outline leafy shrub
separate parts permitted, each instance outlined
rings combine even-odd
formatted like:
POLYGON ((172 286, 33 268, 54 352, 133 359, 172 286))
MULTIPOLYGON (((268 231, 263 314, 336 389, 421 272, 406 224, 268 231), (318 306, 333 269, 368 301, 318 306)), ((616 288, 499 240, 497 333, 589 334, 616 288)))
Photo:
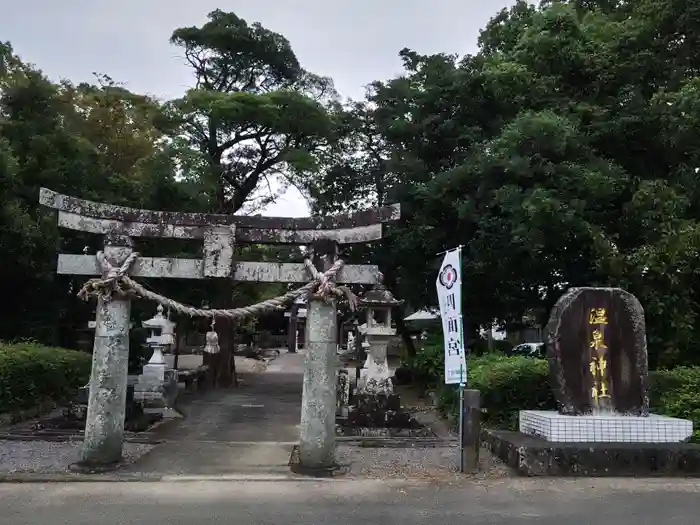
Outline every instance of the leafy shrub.
POLYGON ((442 343, 436 344, 429 340, 424 342, 423 347, 418 351, 416 355, 405 360, 402 365, 409 373, 413 383, 425 389, 431 389, 436 387, 442 382, 444 365, 444 352, 442 343))
MULTIPOLYGON (((482 415, 485 426, 501 428, 517 428, 518 410, 527 409, 547 410, 555 408, 555 401, 548 380, 547 361, 523 357, 507 357, 495 353, 469 359, 467 377, 468 387, 479 390, 481 397, 482 415)), ((439 389, 438 408, 452 419, 458 415, 458 387, 444 385, 439 389)))
POLYGON ((389 340, 387 347, 387 355, 392 356, 399 356, 403 357, 407 355, 406 348, 403 341, 401 337, 394 337, 389 340))
POLYGON ((260 329, 257 335, 257 346, 261 349, 266 349, 271 348, 275 346, 274 341, 273 334, 268 330, 260 329))
POLYGON ((11 412, 32 407, 48 401, 61 401, 75 395, 79 387, 85 385, 89 378, 91 366, 91 355, 81 352, 57 348, 45 347, 31 342, 8 344, 0 342, 0 413, 11 412))
MULTIPOLYGON (((484 425, 494 428, 517 429, 518 410, 528 409, 539 410, 554 410, 556 406, 548 375, 548 365, 546 360, 518 356, 510 357, 497 354, 487 354, 479 357, 470 357, 467 372, 468 387, 480 390, 484 425)), ((679 367, 669 370, 652 371, 649 375, 650 409, 653 413, 692 420, 696 430, 693 438, 700 439, 700 367, 679 367)), ((404 366, 410 369, 416 383, 416 378, 420 378, 419 385, 438 391, 438 407, 451 421, 456 421, 458 414, 458 389, 456 385, 442 385, 443 363, 442 346, 430 346, 404 366)))
POLYGON ((650 395, 650 408, 652 412, 668 416, 692 420, 695 431, 693 436, 695 440, 700 439, 700 367, 677 367, 670 370, 662 370, 651 372, 649 377, 650 395))
POLYGON ((518 411, 522 409, 534 409, 545 410, 555 408, 555 403, 548 377, 548 366, 546 361, 524 357, 515 357, 495 356, 477 363, 472 363, 472 369, 468 374, 469 386, 481 391, 482 405, 485 409, 484 415, 487 422, 494 426, 512 426, 517 423, 518 411))

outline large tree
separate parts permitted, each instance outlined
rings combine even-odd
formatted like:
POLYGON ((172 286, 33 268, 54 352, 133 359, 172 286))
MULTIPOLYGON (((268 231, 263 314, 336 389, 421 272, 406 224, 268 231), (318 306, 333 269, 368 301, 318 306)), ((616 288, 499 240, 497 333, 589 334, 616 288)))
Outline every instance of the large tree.
POLYGON ((0 320, 0 338, 32 337, 47 343, 74 344, 75 327, 85 326, 92 312, 75 297, 77 280, 72 288, 69 279, 55 275, 55 259, 57 251, 80 252, 86 244, 95 244, 95 237, 57 231, 55 215, 38 205, 39 187, 46 186, 60 192, 96 200, 141 207, 157 208, 178 203, 195 211, 197 204, 174 179, 173 167, 161 145, 162 136, 154 124, 159 111, 157 103, 149 98, 130 93, 106 77, 100 77, 96 85, 51 82, 38 69, 22 62, 7 43, 0 47, 0 226, 0 248, 4 255, 0 264, 0 289, 5 297, 12 297, 12 308, 7 308, 0 320))
MULTIPOLYGON (((185 185, 197 189, 207 202, 208 211, 220 213, 251 213, 274 201, 292 182, 296 183, 315 167, 316 158, 331 148, 335 127, 334 120, 329 113, 333 106, 335 93, 329 80, 315 76, 302 68, 287 39, 257 23, 250 24, 233 13, 216 10, 209 14, 207 22, 200 27, 184 27, 173 31, 171 42, 181 49, 194 77, 195 86, 182 97, 167 104, 164 113, 171 137, 170 148, 175 154, 179 176, 185 185)), ((217 383, 224 387, 232 383, 234 327, 222 322, 217 324, 222 350, 215 363, 217 383)), ((224 309, 238 304, 241 286, 223 284, 209 303, 224 309)), ((239 247, 237 257, 245 257, 246 248, 239 247)), ((260 287, 271 292, 270 287, 260 287)))
MULTIPOLYGON (((417 306, 433 303, 437 251, 464 244, 465 310, 468 331, 496 320, 513 326, 534 313, 541 323, 564 287, 578 285, 620 285, 639 295, 647 311, 653 365, 691 358, 692 341, 697 337, 698 290, 691 261, 698 252, 698 145, 698 63, 687 42, 693 42, 694 4, 677 0, 646 0, 638 2, 543 2, 539 9, 523 1, 495 16, 480 35, 480 53, 460 59, 449 55, 422 56, 404 49, 405 73, 396 79, 375 83, 369 98, 375 133, 383 146, 382 167, 388 180, 398 181, 407 217, 392 237, 389 270, 395 272, 399 293, 417 306)), ((337 208, 353 201, 352 183, 365 188, 368 179, 334 165, 332 178, 322 179, 316 195, 337 208)), ((349 159, 367 158, 371 152, 366 147, 362 154, 348 154, 349 159)))
POLYGON ((329 80, 312 75, 302 68, 286 38, 256 23, 250 24, 234 14, 218 10, 209 14, 209 20, 203 26, 180 28, 173 33, 171 42, 181 48, 195 78, 195 86, 183 97, 169 104, 169 116, 180 126, 175 142, 179 150, 183 177, 196 179, 208 193, 213 211, 224 213, 256 210, 273 201, 296 174, 313 168, 315 155, 328 144, 333 131, 333 123, 326 106, 332 101, 333 89, 329 80))

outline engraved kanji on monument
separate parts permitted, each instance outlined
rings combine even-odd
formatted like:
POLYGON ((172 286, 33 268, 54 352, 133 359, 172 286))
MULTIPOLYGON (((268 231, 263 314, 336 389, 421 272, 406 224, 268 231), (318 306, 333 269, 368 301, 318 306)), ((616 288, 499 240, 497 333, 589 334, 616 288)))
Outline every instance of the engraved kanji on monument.
POLYGON ((602 414, 608 413, 633 416, 648 416, 649 405, 648 390, 648 367, 644 312, 640 303, 634 295, 620 288, 604 288, 583 287, 571 289, 560 298, 553 309, 546 329, 547 351, 550 375, 559 413, 569 415, 602 414))

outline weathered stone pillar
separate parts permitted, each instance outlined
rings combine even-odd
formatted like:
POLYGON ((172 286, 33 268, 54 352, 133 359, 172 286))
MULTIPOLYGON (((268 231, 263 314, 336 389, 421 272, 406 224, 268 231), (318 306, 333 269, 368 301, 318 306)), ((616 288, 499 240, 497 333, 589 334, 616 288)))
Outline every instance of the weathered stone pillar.
MULTIPOLYGON (((106 468, 121 461, 124 430, 129 348, 130 299, 113 294, 109 299, 98 299, 88 406, 84 438, 79 466, 89 468, 106 468)), ((120 267, 132 251, 130 238, 126 237, 119 237, 110 239, 104 249, 105 257, 115 269, 120 267)))
MULTIPOLYGON (((335 433, 337 356, 336 352, 337 342, 337 307, 335 299, 330 298, 326 301, 310 298, 307 306, 305 371, 303 384, 299 460, 301 469, 308 471, 316 471, 329 470, 335 467, 335 433)), ((327 245, 321 263, 316 266, 322 271, 329 269, 334 262, 336 249, 334 244, 331 250, 327 245)))

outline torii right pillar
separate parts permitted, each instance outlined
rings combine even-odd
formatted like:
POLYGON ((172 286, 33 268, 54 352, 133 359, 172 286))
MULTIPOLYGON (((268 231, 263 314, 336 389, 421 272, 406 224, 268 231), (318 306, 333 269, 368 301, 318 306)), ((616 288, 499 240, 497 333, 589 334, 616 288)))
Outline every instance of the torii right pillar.
MULTIPOLYGON (((305 335, 305 371, 303 384, 299 455, 293 467, 297 472, 321 476, 331 474, 337 467, 335 456, 335 430, 337 379, 339 360, 337 355, 338 343, 338 313, 336 299, 331 297, 325 298, 310 297, 308 302, 305 335)), ((313 246, 316 266, 319 271, 326 272, 338 258, 338 244, 348 244, 368 242, 382 238, 382 223, 398 220, 401 207, 394 205, 380 210, 363 212, 342 220, 337 217, 328 220, 335 227, 334 234, 315 239, 313 246)), ((371 279, 354 280, 345 278, 339 280, 349 284, 372 281, 376 285, 381 278, 375 267, 365 266, 363 270, 374 274, 371 279)))

